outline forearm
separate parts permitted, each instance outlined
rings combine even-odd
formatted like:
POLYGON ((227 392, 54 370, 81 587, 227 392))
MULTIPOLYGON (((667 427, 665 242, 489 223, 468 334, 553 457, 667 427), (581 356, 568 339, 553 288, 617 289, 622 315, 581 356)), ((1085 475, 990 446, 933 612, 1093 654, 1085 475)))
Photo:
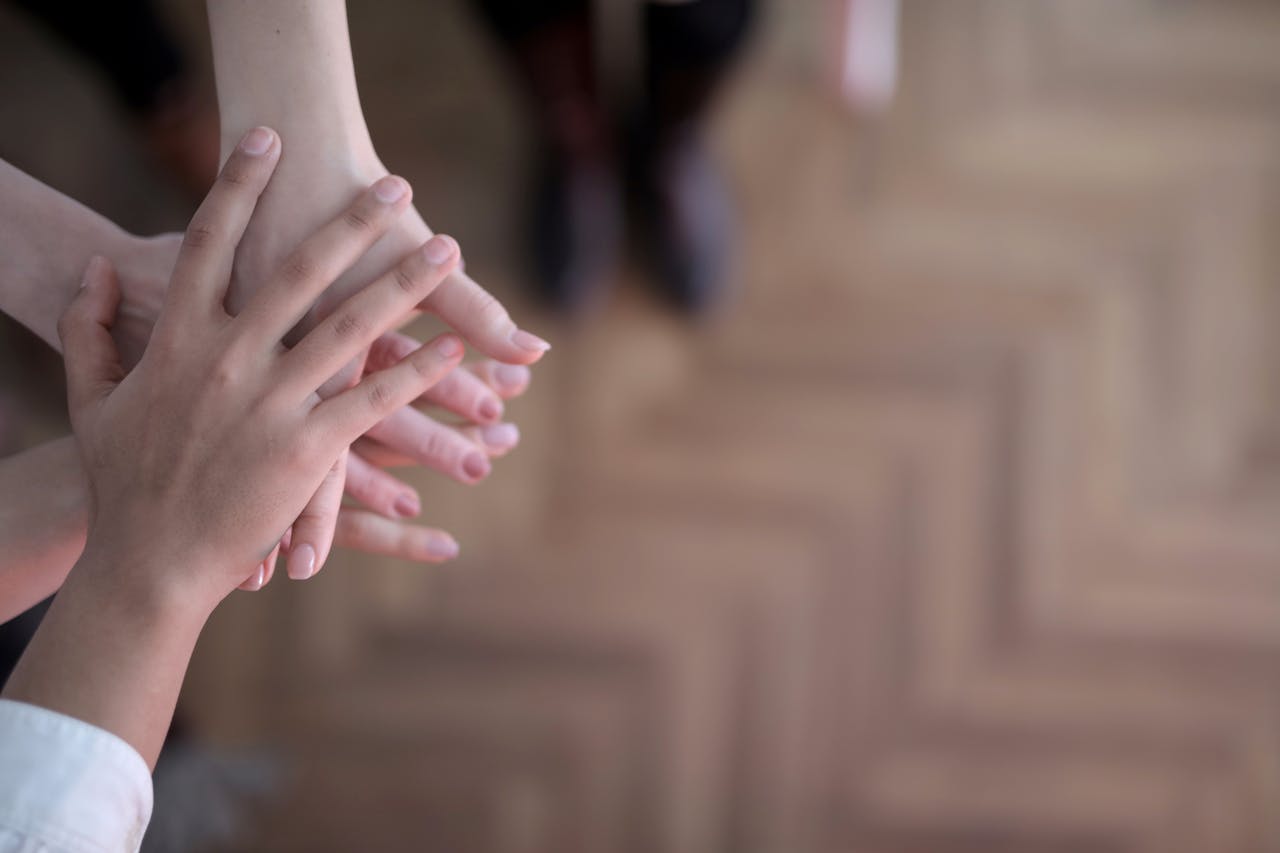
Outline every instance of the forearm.
POLYGON ((0 254, 4 261, 0 274, 0 310, 17 320, 60 352, 56 328, 57 320, 76 293, 85 267, 94 253, 116 257, 130 240, 129 235, 113 223, 77 202, 30 177, 6 162, 0 161, 0 254))
POLYGON ((193 604, 200 599, 184 590, 164 592, 156 588, 132 588, 120 582, 109 557, 90 550, 79 560, 2 692, 5 698, 44 707, 79 719, 119 736, 137 750, 152 769, 166 734, 194 646, 211 608, 193 604))
POLYGON ((222 132, 224 157, 250 128, 262 125, 273 127, 285 142, 279 169, 283 172, 290 158, 348 154, 373 154, 359 101, 349 38, 344 0, 208 0, 208 9, 222 132))
MULTIPOLYGON (((233 150, 239 138, 252 127, 267 126, 279 132, 282 148, 276 174, 258 202, 255 218, 273 223, 269 229, 249 229, 254 237, 242 242, 226 304, 234 312, 241 310, 258 286, 260 275, 280 262, 302 238, 345 208, 359 191, 386 173, 373 149, 360 106, 349 39, 344 0, 208 0, 208 9, 221 120, 223 158, 233 150), (257 270, 256 274, 243 279, 240 269, 257 270)), ((303 333, 316 325, 323 312, 318 308, 300 323, 295 333, 303 333)))
POLYGON ((87 489, 78 453, 72 437, 46 443, 31 450, 0 460, 0 622, 4 622, 55 592, 62 584, 84 545, 87 510, 87 489))

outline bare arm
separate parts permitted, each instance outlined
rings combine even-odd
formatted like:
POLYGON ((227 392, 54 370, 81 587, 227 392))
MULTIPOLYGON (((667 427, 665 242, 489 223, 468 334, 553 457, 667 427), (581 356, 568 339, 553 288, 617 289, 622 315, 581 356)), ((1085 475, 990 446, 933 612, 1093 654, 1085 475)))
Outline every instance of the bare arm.
POLYGON ((357 157, 374 154, 359 101, 346 17, 345 0, 210 0, 208 6, 225 155, 248 130, 272 120, 289 147, 276 180, 287 176, 287 159, 327 153, 349 153, 357 157))
POLYGON ((60 349, 56 332, 56 321, 76 294, 83 269, 95 253, 118 258, 130 244, 130 236, 113 223, 77 202, 30 177, 6 162, 0 160, 0 258, 5 259, 0 269, 0 310, 14 318, 56 349, 60 349))
POLYGON ((68 437, 47 443, 31 450, 0 460, 0 622, 4 622, 57 591, 83 547, 87 514, 87 499, 81 463, 72 438, 68 437))
MULTIPOLYGON (((388 172, 375 153, 360 106, 346 20, 345 0, 209 0, 208 7, 225 153, 248 128, 265 124, 278 130, 284 143, 279 172, 260 202, 237 258, 229 300, 233 311, 246 302, 261 271, 279 263, 304 234, 341 211, 362 188, 388 172)), ((549 346, 538 338, 518 329, 503 306, 462 271, 456 271, 417 306, 440 317, 483 354, 507 363, 528 364, 538 360, 549 346)), ((321 297, 298 331, 307 331, 361 282, 384 272, 433 235, 420 215, 413 209, 321 297)))

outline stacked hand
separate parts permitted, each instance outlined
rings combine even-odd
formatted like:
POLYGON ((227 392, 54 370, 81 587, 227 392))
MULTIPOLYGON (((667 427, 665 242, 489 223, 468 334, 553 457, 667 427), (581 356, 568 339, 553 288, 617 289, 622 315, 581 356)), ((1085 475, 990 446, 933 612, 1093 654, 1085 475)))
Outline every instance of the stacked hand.
MULTIPOLYGON (((457 371, 463 348, 456 336, 446 334, 423 348, 401 335, 382 336, 452 272, 460 257, 451 239, 436 236, 367 287, 346 298, 329 317, 288 350, 280 342, 332 280, 363 255, 407 207, 410 193, 403 180, 387 176, 361 195, 343 215, 307 237, 234 318, 223 308, 235 250, 280 152, 276 136, 258 130, 229 159, 220 180, 193 219, 177 258, 164 303, 143 356, 128 374, 111 333, 122 294, 108 263, 97 259, 87 273, 85 288, 60 325, 66 355, 72 417, 89 481, 92 506, 88 550, 109 553, 115 566, 169 564, 183 589, 200 588, 211 605, 238 584, 264 582, 262 561, 290 531, 295 554, 308 504, 357 438, 395 417, 411 402, 422 397, 457 411, 473 412, 495 392, 502 367, 489 364, 457 371), (316 390, 377 342, 360 381, 322 402, 316 390)), ((377 551, 387 542, 364 515, 346 525, 377 551)), ((370 466, 365 496, 377 503, 381 472, 370 466)), ((370 456, 393 462, 394 450, 370 442, 370 456)), ((510 393, 526 380, 518 371, 510 393)))
POLYGON ((224 306, 235 250, 280 155, 278 137, 260 129, 246 136, 189 225, 147 347, 128 373, 112 334, 121 300, 120 286, 108 260, 96 256, 86 271, 82 288, 57 325, 66 363, 69 410, 89 493, 89 524, 84 550, 4 689, 3 697, 63 713, 123 738, 153 768, 195 643, 209 614, 225 596, 248 579, 260 584, 264 561, 292 528, 292 553, 298 553, 304 510, 353 444, 383 419, 437 387, 460 363, 465 345, 451 333, 418 347, 393 339, 379 350, 382 361, 324 400, 317 390, 394 326, 457 266, 460 251, 450 238, 437 236, 406 255, 397 266, 342 301, 326 319, 287 348, 281 341, 333 279, 357 260, 407 207, 409 190, 400 178, 384 177, 353 202, 346 215, 317 229, 290 257, 306 257, 310 264, 285 263, 266 277, 235 317, 224 306))
MULTIPOLYGON (((457 543, 445 532, 402 523, 421 512, 417 491, 381 468, 390 464, 418 464, 468 484, 488 475, 489 459, 509 452, 520 439, 515 425, 501 422, 504 402, 526 391, 531 376, 524 363, 537 359, 546 348, 542 341, 516 328, 501 305, 456 269, 413 310, 429 307, 485 352, 506 359, 476 362, 457 368, 418 400, 459 418, 459 426, 443 423, 408 405, 385 418, 332 470, 282 542, 290 556, 290 576, 307 578, 323 565, 332 544, 422 561, 440 561, 457 555, 457 543), (342 506, 341 495, 345 493, 373 512, 342 506)), ((336 170, 325 183, 330 194, 356 195, 356 201, 325 228, 357 236, 368 248, 305 313, 299 328, 312 328, 343 297, 385 270, 431 234, 408 202, 407 185, 395 183, 406 195, 393 206, 400 216, 376 223, 369 216, 369 192, 349 192, 353 176, 336 170)), ((305 271, 318 272, 313 240, 299 247, 307 217, 286 215, 271 205, 288 171, 282 165, 256 207, 236 254, 227 305, 238 308, 268 275, 269 261, 290 280, 305 271)), ((112 332, 126 370, 137 364, 149 340, 183 239, 177 233, 134 241, 115 259, 123 298, 112 332)), ((409 352, 418 342, 390 331, 377 339, 369 351, 366 369, 381 369, 409 352)), ((322 397, 341 391, 353 378, 359 356, 320 389, 322 397)), ((244 587, 253 590, 271 579, 275 551, 244 587)), ((314 193, 321 181, 294 181, 314 193)), ((314 212, 316 198, 293 209, 314 212)))

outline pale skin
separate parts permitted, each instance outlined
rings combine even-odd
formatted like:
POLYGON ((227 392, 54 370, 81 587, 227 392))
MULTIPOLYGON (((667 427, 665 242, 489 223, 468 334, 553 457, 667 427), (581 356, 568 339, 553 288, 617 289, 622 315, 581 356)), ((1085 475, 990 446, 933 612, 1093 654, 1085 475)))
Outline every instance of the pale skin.
MULTIPOLYGON (((263 273, 279 266, 302 236, 343 210, 362 189, 388 172, 375 152, 360 108, 343 0, 209 0, 208 10, 225 155, 247 129, 260 124, 275 127, 290 144, 277 174, 254 213, 234 265, 228 304, 234 313, 252 295, 263 273)), ((435 313, 482 354, 507 364, 528 365, 538 360, 550 345, 516 325, 502 305, 459 269, 412 309, 435 313)), ((434 431, 429 439, 418 438, 429 425, 408 411, 379 425, 369 436, 422 464, 434 459, 449 475, 465 483, 476 483, 490 473, 489 459, 456 434, 434 431)), ((362 259, 318 298, 293 332, 295 336, 311 329, 362 282, 391 268, 406 253, 433 234, 415 209, 410 208, 362 259)), ((292 531, 289 570, 291 577, 305 572, 305 563, 322 563, 338 493, 345 478, 341 461, 292 531)), ((357 359, 320 392, 325 395, 343 387, 359 368, 357 359)))
POLYGON ((292 275, 284 265, 266 279, 236 317, 223 308, 234 255, 258 196, 268 184, 281 148, 273 133, 265 151, 253 135, 229 157, 218 182, 191 222, 150 342, 138 365, 127 375, 111 333, 122 295, 109 261, 97 257, 88 265, 83 287, 59 323, 67 370, 69 411, 88 486, 89 520, 85 548, 4 690, 3 696, 68 714, 122 737, 153 768, 197 637, 212 610, 249 575, 298 517, 341 454, 373 425, 427 391, 458 366, 464 347, 455 335, 445 334, 326 400, 317 389, 434 289, 458 265, 459 251, 452 239, 438 236, 408 254, 399 265, 341 303, 329 319, 286 349, 281 341, 331 279, 331 274, 349 267, 403 211, 408 192, 370 212, 368 230, 322 227, 314 236, 318 264, 308 276, 292 275))
MULTIPOLYGON (((88 515, 88 487, 73 437, 57 439, 0 460, 0 506, 0 624, 57 592, 84 547, 88 515)), ((440 563, 457 555, 459 545, 446 531, 409 523, 394 517, 394 502, 404 499, 401 481, 384 473, 383 468, 407 463, 407 459, 368 439, 360 439, 348 470, 348 491, 367 506, 388 508, 374 512, 348 505, 339 509, 334 546, 421 563, 440 563)), ((466 395, 474 385, 485 385, 506 400, 516 397, 528 389, 528 369, 486 361, 458 367, 427 392, 418 402, 433 402, 454 411, 467 409, 466 395)), ((374 345, 369 366, 384 369, 419 346, 416 340, 391 332, 374 345)), ((488 426, 473 423, 463 428, 469 432, 482 433, 488 426)), ((269 569, 263 583, 271 580, 269 569)))
MULTIPOLYGON (((146 238, 134 236, 85 207, 0 160, 0 256, 5 258, 0 285, 0 310, 12 316, 60 352, 55 321, 78 291, 80 271, 95 253, 109 257, 116 269, 123 296, 113 334, 127 369, 138 362, 154 326, 181 241, 180 233, 146 238)), ((414 488, 365 460, 362 452, 384 451, 469 483, 458 462, 465 453, 479 451, 488 459, 506 454, 519 442, 515 425, 501 422, 505 401, 525 391, 531 378, 528 367, 481 360, 453 373, 419 400, 458 420, 457 427, 410 407, 395 413, 371 433, 383 441, 367 441, 349 459, 345 486, 348 496, 385 517, 382 521, 347 510, 336 519, 337 545, 413 559, 426 559, 429 544, 434 559, 457 546, 454 542, 393 521, 417 517, 422 505, 414 488)), ((5 472, 24 472, 17 487, 36 481, 45 487, 0 510, 0 529, 8 516, 18 518, 6 539, 6 554, 50 554, 51 564, 42 557, 24 562, 22 576, 40 581, 25 588, 52 593, 72 562, 66 558, 68 544, 83 536, 82 525, 47 521, 35 511, 42 496, 55 507, 71 505, 76 478, 64 476, 63 458, 34 454, 25 461, 9 460, 0 463, 0 491, 4 491, 5 472), (32 475, 30 462, 47 459, 52 468, 49 477, 32 475), (61 567, 53 572, 37 570, 46 564, 61 567)), ((376 342, 372 353, 398 351, 414 344, 411 338, 390 331, 376 342)), ((329 493, 334 506, 325 515, 337 511, 339 494, 329 493)), ((318 572, 328 551, 326 546, 314 569, 318 572)), ((44 597, 19 596, 30 604, 44 597)), ((15 564, 0 562, 0 573, 15 564)), ((320 526, 336 524, 330 516, 320 526)))

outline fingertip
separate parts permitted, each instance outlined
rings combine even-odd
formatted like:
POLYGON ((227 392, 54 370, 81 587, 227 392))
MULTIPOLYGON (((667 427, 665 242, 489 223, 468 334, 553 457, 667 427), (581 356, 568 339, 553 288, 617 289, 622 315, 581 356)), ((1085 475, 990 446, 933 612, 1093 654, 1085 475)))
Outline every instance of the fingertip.
POLYGON ((264 584, 266 579, 264 565, 261 561, 256 567, 253 574, 242 583, 239 588, 246 591, 254 592, 260 590, 264 584))
POLYGON ((457 242, 446 234, 436 234, 423 245, 423 253, 426 259, 431 263, 438 266, 442 266, 456 259, 460 252, 457 242))
POLYGON ((427 560, 441 562, 457 558, 460 553, 460 547, 456 540, 447 533, 438 532, 425 542, 424 554, 427 560))
POLYGON ((262 126, 250 129, 242 138, 238 147, 244 153, 250 156, 258 157, 269 153, 278 140, 278 135, 270 128, 262 126))
POLYGON ((464 346, 460 338, 456 335, 447 333, 437 338, 432 344, 437 354, 444 359, 460 359, 464 352, 464 346))
POLYGON ((421 502, 416 492, 408 491, 396 497, 393 506, 394 517, 399 518, 408 518, 418 516, 421 512, 421 502))
POLYGON ((492 377, 497 388, 501 393, 514 395, 523 391, 531 383, 532 373, 528 366, 520 364, 495 363, 492 370, 492 377))
POLYGON ((528 356, 532 356, 535 360, 540 358, 551 349, 551 344, 545 340, 523 329, 514 328, 509 337, 510 342, 528 356))
POLYGON ((374 183, 372 188, 375 198, 381 203, 391 205, 408 200, 412 192, 412 188, 405 179, 394 175, 387 175, 374 183))
POLYGON ((502 454, 509 452, 519 443, 520 435, 517 424, 507 422, 488 425, 480 429, 481 439, 488 450, 493 453, 502 454))
POLYGON ((490 423, 496 422, 500 418, 504 411, 504 407, 500 399, 494 396, 486 396, 481 399, 477 405, 477 413, 480 420, 490 423))
POLYGON ((89 261, 85 269, 81 283, 81 289, 95 293, 111 292, 117 282, 113 265, 109 259, 102 255, 95 254, 89 261))
POLYGON ((477 450, 469 453, 462 460, 461 467, 467 481, 473 483, 477 482, 490 474, 492 469, 491 463, 485 454, 477 450))
POLYGON ((316 549, 310 544, 304 543, 290 551, 286 566, 288 577, 293 580, 305 580, 313 576, 317 569, 316 549))

